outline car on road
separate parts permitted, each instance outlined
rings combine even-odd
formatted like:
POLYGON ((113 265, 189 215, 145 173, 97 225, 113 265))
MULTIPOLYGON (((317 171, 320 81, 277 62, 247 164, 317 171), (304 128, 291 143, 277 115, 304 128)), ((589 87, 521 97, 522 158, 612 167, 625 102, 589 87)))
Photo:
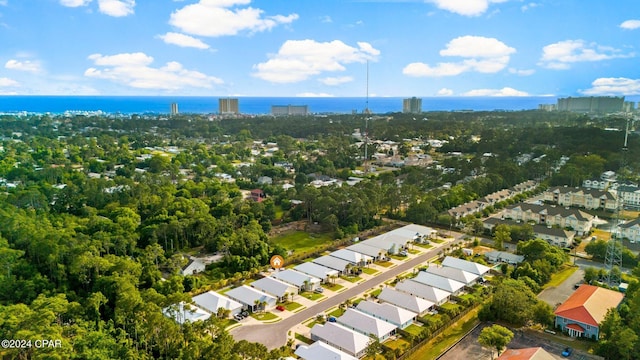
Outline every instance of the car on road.
POLYGON ((240 314, 235 314, 234 317, 235 320, 240 321, 244 319, 244 318, 245 317, 240 314))
POLYGON ((284 311, 286 310, 284 306, 280 305, 276 306, 276 309, 280 311, 284 311))
POLYGON ((564 357, 568 357, 572 355, 573 349, 569 347, 566 347, 561 354, 564 357))
POLYGON ((328 318, 329 323, 330 322, 337 322, 337 319, 335 317, 331 316, 328 318))

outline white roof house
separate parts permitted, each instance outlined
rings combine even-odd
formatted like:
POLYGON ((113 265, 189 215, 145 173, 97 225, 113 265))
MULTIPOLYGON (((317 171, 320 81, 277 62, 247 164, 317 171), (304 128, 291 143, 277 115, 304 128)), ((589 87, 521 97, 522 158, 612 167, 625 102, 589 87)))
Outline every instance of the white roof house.
POLYGON ((465 284, 461 282, 444 277, 431 273, 420 271, 417 276, 412 279, 413 280, 436 288, 441 289, 450 293, 457 294, 464 288, 465 284))
POLYGON ((271 309, 275 307, 277 299, 272 296, 245 285, 229 290, 225 295, 234 300, 239 302, 249 309, 254 310, 258 308, 256 304, 256 300, 260 302, 266 302, 265 310, 271 309))
POLYGON ((242 304, 227 297, 223 295, 217 293, 213 291, 209 291, 193 297, 192 299, 197 306, 208 311, 213 314, 217 314, 218 309, 222 308, 230 310, 230 314, 234 315, 238 313, 242 310, 243 305, 242 304))
POLYGON ((299 346, 295 352, 297 356, 304 360, 358 360, 357 358, 352 356, 329 345, 321 341, 318 341, 308 346, 304 345, 299 346))
POLYGON ((428 311, 434 306, 434 302, 421 298, 390 288, 384 288, 378 296, 379 300, 399 307, 418 314, 422 315, 428 311))
POLYGON ((337 318, 338 323, 346 327, 361 333, 367 336, 374 335, 381 341, 386 339, 395 333, 397 326, 388 322, 365 313, 351 308, 348 308, 343 315, 337 318))
POLYGON ((386 250, 388 253, 393 254, 397 253, 399 250, 409 245, 413 241, 413 237, 408 237, 397 234, 398 233, 389 232, 374 237, 363 242, 367 245, 386 250))
POLYGON ((251 287, 276 297, 282 299, 292 293, 297 295, 299 288, 295 286, 272 277, 265 277, 250 283, 251 287))
POLYGON ((311 331, 311 339, 315 341, 321 341, 326 343, 337 349, 347 353, 358 358, 364 356, 367 347, 370 340, 369 337, 358 332, 349 329, 336 323, 328 322, 323 325, 319 324, 314 325, 311 331))
POLYGON ((469 261, 449 256, 447 256, 442 263, 442 265, 459 269, 481 276, 485 274, 490 271, 490 268, 484 265, 469 261))
POLYGON ((375 247, 368 245, 364 242, 360 242, 349 246, 346 249, 365 255, 372 257, 373 259, 377 259, 387 254, 386 250, 375 247))
POLYGON ((403 280, 396 285, 396 289, 403 292, 431 301, 437 305, 441 305, 446 302, 451 294, 444 290, 427 285, 421 283, 416 281, 410 280, 403 280))
POLYGON ((174 320, 180 324, 185 324, 183 323, 190 322, 203 321, 211 317, 211 314, 204 310, 196 306, 192 305, 186 305, 186 307, 184 302, 180 302, 180 303, 169 306, 163 309, 162 311, 164 315, 174 320))
POLYGON ((295 266, 294 268, 295 270, 323 280, 324 281, 328 281, 331 276, 339 276, 339 271, 311 262, 306 262, 295 266))
POLYGON ((372 261, 372 257, 365 255, 361 254, 361 253, 346 249, 339 249, 329 254, 329 255, 349 262, 353 265, 363 266, 372 261))
POLYGON ((473 284, 479 277, 478 275, 459 269, 445 266, 431 265, 426 270, 426 272, 438 275, 464 283, 467 285, 473 284))
POLYGON ((413 239, 417 238, 418 236, 428 238, 434 237, 437 231, 429 227, 424 226, 415 224, 410 224, 392 231, 390 232, 413 239))
POLYGON ((277 271, 271 275, 272 277, 289 284, 295 286, 301 290, 299 291, 309 290, 313 290, 319 286, 321 282, 321 279, 292 269, 287 269, 283 270, 277 271))
POLYGON ((202 259, 191 257, 189 257, 189 259, 187 263, 184 267, 181 268, 180 272, 183 276, 196 274, 204 271, 206 267, 206 265, 202 260, 202 259))
POLYGON ((332 256, 326 255, 321 257, 320 257, 313 260, 314 263, 339 271, 340 273, 344 273, 347 267, 351 267, 351 263, 345 260, 334 257, 332 256))
POLYGON ((357 309, 376 318, 384 320, 402 329, 403 329, 410 325, 418 314, 416 313, 388 303, 378 303, 367 300, 366 301, 362 301, 357 305, 357 309))

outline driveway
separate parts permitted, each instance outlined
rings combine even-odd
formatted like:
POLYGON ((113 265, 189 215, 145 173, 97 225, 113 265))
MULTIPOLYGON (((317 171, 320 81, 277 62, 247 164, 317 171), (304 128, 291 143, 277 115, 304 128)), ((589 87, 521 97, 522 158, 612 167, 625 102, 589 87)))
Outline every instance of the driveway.
POLYGON ((426 262, 430 259, 438 255, 441 247, 450 243, 446 242, 411 259, 404 262, 397 266, 379 274, 372 278, 347 290, 320 301, 316 304, 279 322, 271 324, 266 324, 242 326, 229 331, 236 341, 245 340, 264 344, 267 348, 272 349, 285 345, 287 341, 287 333, 291 328, 320 313, 366 291, 377 287, 387 281, 426 262))
POLYGON ((584 270, 579 268, 568 278, 564 282, 559 285, 555 287, 550 287, 542 291, 538 296, 539 299, 544 301, 550 305, 553 308, 567 300, 570 295, 575 291, 574 285, 584 279, 584 270))

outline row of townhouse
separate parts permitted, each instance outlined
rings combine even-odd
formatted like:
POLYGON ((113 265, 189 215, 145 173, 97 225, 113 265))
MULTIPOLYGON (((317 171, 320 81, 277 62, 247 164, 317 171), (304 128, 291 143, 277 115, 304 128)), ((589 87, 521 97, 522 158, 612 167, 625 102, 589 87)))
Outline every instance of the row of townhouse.
MULTIPOLYGON (((542 239, 555 246, 562 247, 568 247, 573 244, 576 235, 575 231, 568 230, 550 225, 539 225, 537 224, 533 226, 533 231, 535 238, 542 239)), ((512 225, 518 225, 516 222, 502 219, 496 217, 492 217, 483 221, 483 227, 492 232, 497 225, 503 224, 511 226, 512 225)))
POLYGON ((617 196, 616 196, 615 192, 595 189, 573 188, 564 186, 566 187, 556 187, 550 188, 543 193, 543 201, 550 202, 563 206, 573 206, 593 210, 597 209, 615 211, 618 206, 617 196))
POLYGON ((551 205, 541 205, 525 203, 519 203, 505 208, 501 218, 514 220, 518 222, 533 222, 537 224, 551 226, 557 226, 563 228, 569 228, 576 232, 577 235, 583 235, 588 234, 592 227, 596 217, 578 209, 572 208, 567 208, 551 205))
POLYGON ((456 219, 456 220, 466 216, 472 215, 482 211, 489 206, 493 206, 499 202, 507 200, 519 194, 535 189, 537 185, 537 182, 530 180, 516 185, 509 189, 505 189, 495 192, 484 197, 458 206, 448 210, 448 214, 456 219))

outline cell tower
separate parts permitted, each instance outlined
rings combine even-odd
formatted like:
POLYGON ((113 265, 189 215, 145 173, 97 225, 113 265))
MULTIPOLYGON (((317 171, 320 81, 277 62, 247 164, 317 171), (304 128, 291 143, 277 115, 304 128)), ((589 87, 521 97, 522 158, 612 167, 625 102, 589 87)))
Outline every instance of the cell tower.
MULTIPOLYGON (((614 218, 615 223, 612 229, 612 233, 613 235, 607 246, 605 257, 605 267, 607 271, 606 279, 605 280, 609 286, 616 286, 620 284, 621 280, 620 276, 621 272, 619 271, 615 272, 611 271, 616 267, 621 271, 622 265, 622 258, 623 246, 620 226, 623 222, 622 217, 622 212, 624 208, 624 203, 621 188, 619 185, 617 192, 616 201, 616 212, 614 218)), ((634 121, 628 116, 626 124, 624 143, 622 150, 621 163, 620 169, 624 170, 626 163, 626 158, 628 150, 628 139, 630 122, 634 121)))

